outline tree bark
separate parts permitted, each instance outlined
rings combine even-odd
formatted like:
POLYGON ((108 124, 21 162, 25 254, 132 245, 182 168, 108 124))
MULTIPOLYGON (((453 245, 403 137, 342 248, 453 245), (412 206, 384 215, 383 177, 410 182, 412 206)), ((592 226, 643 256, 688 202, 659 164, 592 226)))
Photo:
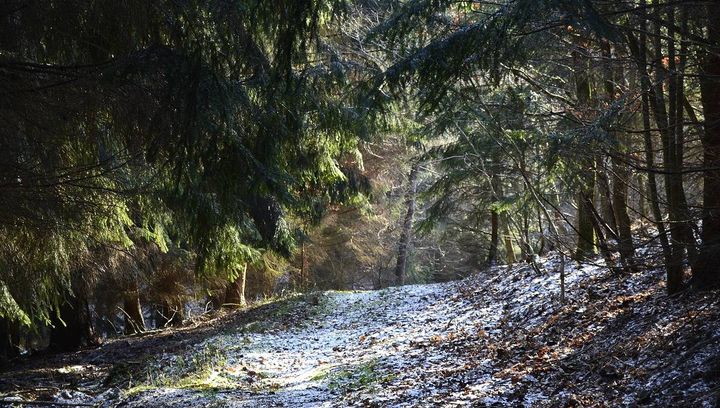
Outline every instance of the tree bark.
POLYGON ((399 241, 397 261, 395 269, 395 274, 396 284, 400 285, 404 284, 409 253, 410 243, 412 239, 412 226, 416 203, 415 198, 417 186, 417 178, 419 163, 415 162, 411 168, 408 179, 408 190, 406 194, 406 207, 407 209, 403 224, 399 241))
MULTIPOLYGON (((614 151, 611 156, 612 168, 612 187, 610 205, 611 203, 611 226, 618 240, 618 249, 622 265, 630 271, 635 270, 634 251, 630 221, 627 211, 628 184, 630 180, 629 170, 620 156, 625 154, 626 144, 624 135, 609 128, 614 151)), ((616 76, 609 64, 613 57, 613 49, 607 41, 602 44, 604 58, 609 62, 605 64, 604 81, 605 94, 609 105, 615 102, 615 85, 619 80, 622 74, 620 71, 616 76)))
POLYGON ((630 219, 627 212, 627 200, 628 190, 627 185, 629 177, 629 172, 626 166, 617 157, 614 161, 614 176, 612 192, 613 198, 613 210, 617 224, 617 232, 619 239, 618 245, 622 263, 631 271, 636 270, 635 259, 635 252, 632 237, 630 219))
MULTIPOLYGON (((663 58, 662 45, 662 34, 658 7, 655 12, 654 49, 655 81, 656 85, 650 88, 651 96, 650 101, 655 115, 655 120, 661 136, 663 151, 663 167, 667 172, 664 177, 668 211, 670 220, 668 228, 670 256, 667 262, 667 287, 668 293, 674 293, 681 289, 683 278, 683 264, 685 258, 683 248, 683 231, 681 225, 683 221, 680 208, 681 204, 678 189, 677 177, 672 176, 678 162, 676 156, 677 152, 675 140, 675 126, 674 119, 677 112, 673 110, 675 101, 676 84, 673 79, 669 79, 669 100, 672 101, 669 111, 666 107, 663 86, 667 78, 665 69, 662 65, 663 58)), ((672 63, 674 68, 674 51, 668 59, 668 64, 672 63)), ((674 47, 674 38, 668 41, 668 47, 674 47)), ((659 0, 654 0, 653 5, 659 6, 659 0)))
POLYGON ((139 291, 135 285, 133 288, 125 293, 123 301, 124 327, 124 332, 126 335, 140 333, 146 329, 139 297, 139 291))
POLYGON ((487 262, 488 265, 492 265, 496 263, 499 241, 499 216, 497 210, 494 209, 490 211, 491 230, 491 234, 490 243, 488 251, 487 262))
POLYGON ((718 254, 720 254, 720 21, 717 17, 720 12, 720 3, 713 2, 707 6, 708 26, 708 41, 712 46, 705 56, 702 66, 702 74, 700 78, 702 103, 705 121, 702 139, 703 149, 703 162, 705 169, 703 175, 703 185, 702 242, 696 266, 693 271, 693 286, 703 289, 716 286, 720 283, 720 277, 717 265, 718 254))
POLYGON ((507 265, 511 265, 516 262, 514 249, 513 247, 512 238, 510 235, 509 220, 506 214, 501 218, 503 241, 505 249, 505 261, 507 265))
MULTIPOLYGON (((666 262, 669 266, 672 259, 671 254, 671 250, 659 202, 658 188, 656 178, 654 173, 650 172, 647 174, 648 196, 654 222, 658 231, 658 235, 666 262)), ((643 93, 642 98, 643 131, 645 152, 645 161, 648 168, 655 168, 654 147, 652 137, 650 118, 649 102, 647 93, 643 93)))
POLYGON ((538 230, 540 233, 540 242, 537 253, 539 256, 543 256, 549 251, 555 250, 554 249, 553 241, 546 238, 545 229, 542 220, 542 214, 540 208, 537 208, 537 214, 538 230))
POLYGON ((225 303, 225 307, 235 308, 242 307, 246 305, 245 291, 247 271, 247 262, 240 272, 238 277, 234 281, 229 283, 226 289, 225 303))
POLYGON ((583 260, 591 257, 595 255, 595 230, 593 224, 592 204, 591 199, 594 188, 594 178, 586 180, 589 184, 582 186, 578 196, 577 231, 578 237, 575 255, 575 260, 583 260))
POLYGON ((524 259, 529 260, 534 258, 534 253, 530 239, 530 233, 529 235, 530 225, 530 219, 527 211, 524 211, 522 215, 523 215, 523 245, 525 252, 524 259))
POLYGON ((4 318, 0 318, 0 365, 19 355, 19 350, 17 342, 17 324, 12 322, 4 318))
POLYGON ((502 196, 501 188, 499 175, 493 174, 491 178, 492 202, 492 207, 490 212, 491 232, 490 245, 488 251, 487 264, 492 265, 496 263, 499 244, 499 212, 496 207, 497 198, 502 196))
POLYGON ((597 211, 590 197, 584 196, 584 205, 591 211, 591 222, 597 238, 598 243, 597 247, 598 247, 606 263, 606 267, 613 272, 617 272, 617 268, 603 231, 603 223, 600 215, 597 211))
MULTIPOLYGON (((592 209, 587 204, 588 200, 592 200, 595 188, 595 181, 594 158, 586 158, 584 161, 587 166, 580 170, 580 190, 577 196, 577 235, 578 233, 575 255, 575 260, 582 260, 591 257, 595 255, 595 237, 594 233, 592 209)), ((590 103, 591 89, 590 80, 588 74, 589 67, 586 59, 577 50, 572 52, 576 67, 574 77, 578 108, 581 110, 587 109, 590 103)), ((576 41, 576 47, 581 48, 583 47, 576 41)))
MULTIPOLYGON (((651 169, 656 167, 651 125, 651 109, 654 115, 656 124, 660 130, 660 134, 663 138, 666 127, 662 123, 668 123, 664 113, 664 103, 662 99, 658 100, 658 92, 662 92, 652 82, 647 67, 647 17, 643 8, 639 22, 640 32, 638 41, 632 34, 628 35, 629 47, 640 73, 641 86, 643 90, 641 102, 642 106, 642 114, 645 157, 646 166, 651 169)), ((655 173, 647 172, 648 199, 663 252, 668 282, 676 276, 682 274, 682 265, 675 260, 676 252, 673 251, 663 219, 657 183, 655 173)))
POLYGON ((75 350, 84 345, 94 344, 94 335, 88 308, 87 300, 78 295, 68 295, 68 297, 61 305, 57 313, 52 315, 51 322, 50 341, 49 348, 56 351, 68 351, 75 350))
MULTIPOLYGON (((680 54, 676 54, 676 46, 675 42, 676 30, 674 24, 668 24, 668 65, 670 74, 668 80, 669 85, 668 90, 668 136, 669 170, 666 181, 671 217, 676 225, 678 241, 682 258, 686 253, 691 269, 697 257, 697 253, 690 213, 684 188, 682 171, 684 158, 683 102, 684 98, 684 69, 686 57, 681 47, 680 54)), ((675 6, 668 6, 667 11, 668 21, 675 21, 675 6)), ((681 25, 687 28, 687 12, 681 12, 681 25)), ((679 283, 682 284, 682 276, 679 283)))
POLYGON ((597 189, 600 206, 600 212, 602 217, 605 222, 613 231, 617 231, 617 225, 613 207, 613 202, 611 198, 613 196, 609 180, 607 169, 600 167, 603 161, 598 158, 598 168, 600 169, 597 174, 598 178, 597 183, 597 189))
POLYGON ((649 218, 647 211, 646 198, 648 194, 646 190, 646 184, 643 174, 636 174, 636 180, 635 191, 638 193, 634 195, 637 197, 637 209, 640 215, 641 220, 649 218))

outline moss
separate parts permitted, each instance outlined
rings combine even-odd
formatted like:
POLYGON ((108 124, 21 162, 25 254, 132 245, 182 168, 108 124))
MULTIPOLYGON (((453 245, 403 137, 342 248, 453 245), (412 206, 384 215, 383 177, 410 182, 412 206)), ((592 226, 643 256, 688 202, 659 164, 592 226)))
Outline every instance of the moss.
POLYGON ((235 387, 231 381, 218 374, 226 364, 226 350, 215 344, 209 343, 199 351, 183 356, 173 356, 157 361, 149 362, 144 365, 144 372, 128 372, 128 392, 136 393, 160 387, 185 388, 199 390, 205 390, 235 387), (133 387, 134 379, 140 380, 133 387))
POLYGON ((216 394, 218 391, 238 388, 238 382, 228 377, 222 373, 213 371, 207 375, 200 377, 187 377, 182 379, 176 383, 169 385, 174 388, 189 389, 196 391, 201 391, 207 394, 212 395, 216 394))
POLYGON ((266 331, 267 327, 262 322, 258 321, 254 321, 245 325, 240 329, 240 333, 262 333, 266 331))
POLYGON ((390 382, 395 378, 395 374, 386 374, 379 370, 377 358, 367 362, 354 366, 338 370, 339 371, 325 373, 324 377, 320 375, 317 376, 319 380, 328 379, 328 388, 331 390, 336 390, 344 393, 366 387, 374 386, 378 384, 390 382))
POLYGON ((127 389, 124 393, 126 397, 132 397, 141 393, 159 388, 155 385, 141 384, 140 385, 134 386, 127 389))
POLYGON ((277 308, 272 312, 273 317, 283 317, 288 315, 296 304, 293 302, 287 301, 282 302, 278 303, 277 308))
POLYGON ((310 380, 313 381, 320 382, 328 378, 330 373, 330 369, 328 367, 324 367, 317 370, 317 372, 310 377, 310 380))
POLYGON ((161 388, 167 388, 184 389, 201 392, 207 397, 215 396, 219 391, 238 388, 238 382, 233 380, 218 372, 212 372, 205 375, 196 375, 175 379, 167 377, 160 379, 151 383, 145 383, 130 387, 125 392, 126 396, 131 397, 141 393, 161 388))
MULTIPOLYGON (((309 314, 321 313, 327 306, 327 298, 322 291, 307 295, 293 294, 279 298, 265 300, 262 305, 256 305, 256 308, 262 306, 264 320, 254 320, 225 332, 222 336, 233 337, 233 341, 225 341, 221 338, 196 346, 189 352, 175 355, 149 356, 147 360, 141 361, 134 366, 118 366, 113 369, 117 377, 122 377, 121 383, 134 393, 164 387, 193 390, 211 393, 224 389, 233 389, 239 386, 248 387, 253 390, 257 387, 270 387, 262 390, 274 392, 280 389, 279 385, 268 384, 264 381, 257 381, 251 385, 241 382, 226 370, 227 353, 236 353, 251 343, 251 333, 262 333, 277 327, 286 327, 289 323, 298 326, 304 323, 309 314), (238 335, 242 341, 237 342, 238 335)), ((258 373, 254 376, 259 380, 266 378, 267 373, 258 373)))

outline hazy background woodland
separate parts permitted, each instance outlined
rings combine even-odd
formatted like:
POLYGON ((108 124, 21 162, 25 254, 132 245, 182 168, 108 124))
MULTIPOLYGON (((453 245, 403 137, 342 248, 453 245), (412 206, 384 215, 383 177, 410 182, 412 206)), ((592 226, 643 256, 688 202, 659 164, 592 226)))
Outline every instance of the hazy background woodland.
POLYGON ((537 269, 536 258, 556 250, 568 262, 601 262, 619 275, 664 265, 668 292, 715 287, 720 277, 720 105, 720 3, 713 1, 623 1, 519 0, 508 1, 374 0, 41 1, 13 0, 0 4, 0 352, 4 360, 37 349, 69 350, 113 336, 181 324, 202 313, 294 291, 334 289, 376 289, 394 285, 453 280, 493 264, 525 262, 537 269))

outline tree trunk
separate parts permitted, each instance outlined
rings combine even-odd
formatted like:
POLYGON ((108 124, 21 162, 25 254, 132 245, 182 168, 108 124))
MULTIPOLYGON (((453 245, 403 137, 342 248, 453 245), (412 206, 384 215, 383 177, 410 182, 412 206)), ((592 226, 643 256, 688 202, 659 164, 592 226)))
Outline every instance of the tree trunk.
POLYGON ((493 265, 496 263, 499 241, 499 216, 497 210, 494 209, 490 211, 491 230, 491 234, 490 243, 488 251, 487 262, 488 265, 493 265))
MULTIPOLYGON (((672 261, 671 250, 659 202, 658 188, 655 173, 651 171, 647 173, 648 196, 654 222, 658 231, 658 236, 662 247, 665 260, 667 265, 671 265, 670 261, 672 261)), ((643 133, 644 137, 645 153, 645 160, 647 168, 655 168, 654 146, 652 138, 648 94, 643 92, 642 99, 643 133)))
POLYGON ((516 262, 514 249, 513 247, 512 238, 510 234, 509 221, 507 215, 504 215, 501 220, 502 228, 503 241, 505 249, 505 261, 507 265, 511 265, 516 262))
POLYGON ((11 322, 4 318, 0 318, 0 365, 2 365, 8 361, 18 356, 20 351, 17 342, 17 323, 11 322))
POLYGON ((405 277, 410 245, 412 238, 412 226, 416 203, 415 198, 417 186, 417 176, 419 164, 417 162, 412 165, 408 180, 409 184, 406 196, 406 205, 407 211, 404 220, 399 241, 397 261, 395 269, 395 274, 396 284, 400 285, 404 284, 405 277))
POLYGON ((639 24, 640 28, 639 41, 635 39, 631 33, 628 37, 629 48, 636 62, 640 75, 641 86, 643 90, 642 97, 642 116, 646 166, 651 170, 647 173, 648 193, 648 199, 663 252, 668 282, 676 276, 682 275, 682 264, 675 260, 676 252, 673 251, 663 219, 657 183, 654 171, 656 167, 651 127, 651 109, 662 138, 664 136, 667 120, 664 113, 664 103, 661 95, 658 99, 658 93, 662 91, 652 83, 647 67, 647 18, 642 8, 639 24))
POLYGON ((502 196, 502 188, 498 174, 493 174, 491 178, 492 200, 493 201, 490 213, 491 229, 490 245, 488 251, 487 264, 492 265, 496 263, 499 244, 499 212, 496 205, 498 198, 502 196))
POLYGON ((94 344, 94 335, 88 308, 87 300, 78 295, 71 295, 62 303, 57 313, 52 315, 51 322, 50 341, 49 348, 56 351, 68 351, 75 350, 84 345, 94 344))
POLYGON ((647 212, 646 199, 647 192, 645 188, 647 184, 644 179, 643 174, 636 174, 636 182, 634 190, 638 193, 634 194, 637 198, 637 209, 642 221, 650 217, 647 212))
POLYGON ((717 286, 720 281, 720 275, 718 271, 717 260, 720 253, 720 48, 720 21, 717 17, 720 12, 720 3, 714 2, 707 6, 709 19, 708 28, 708 41, 712 46, 711 50, 706 54, 702 66, 702 72, 700 78, 702 103, 705 121, 704 132, 702 137, 703 151, 703 164, 705 168, 703 175, 703 198, 702 231, 701 236, 702 242, 696 266, 693 271, 693 286, 700 288, 706 288, 717 286))
POLYGON ((527 211, 524 211, 523 214, 523 245, 525 248, 525 259, 527 260, 534 259, 534 253, 530 239, 530 233, 529 235, 530 225, 530 220, 527 211))
MULTIPOLYGON (((665 69, 662 65, 663 58, 662 45, 662 33, 660 23, 659 9, 657 7, 655 17, 655 31, 654 42, 656 85, 651 88, 651 103, 655 116, 657 126, 660 132, 663 149, 663 166, 666 171, 665 178, 665 185, 670 221, 668 228, 670 248, 670 255, 667 264, 667 289, 669 293, 675 293, 682 288, 684 255, 683 246, 683 232, 680 224, 684 221, 681 216, 681 203, 678 191, 678 179, 672 175, 679 169, 674 168, 678 162, 676 157, 677 151, 675 137, 675 117, 677 112, 673 110, 675 101, 676 85, 674 78, 669 79, 669 98, 671 102, 670 109, 666 109, 663 85, 666 79, 665 69)), ((674 49, 668 49, 672 56, 667 56, 674 69, 674 49)), ((669 39, 668 44, 669 48, 674 47, 674 39, 669 39)), ((655 0, 652 4, 659 6, 659 1, 655 0)))
MULTIPOLYGON (((580 190, 577 196, 577 235, 578 233, 575 255, 575 260, 582 260, 594 256, 595 252, 595 238, 593 224, 593 217, 591 208, 587 204, 588 200, 592 200, 595 188, 594 158, 588 157, 583 160, 587 166, 580 171, 580 190)), ((573 56, 576 66, 576 70, 574 76, 578 108, 582 110, 588 108, 590 102, 591 90, 590 80, 588 74, 589 67, 587 59, 583 57, 579 51, 574 51, 573 56)), ((582 46, 575 44, 580 48, 582 46)))
POLYGON ((140 333, 145 331, 145 324, 139 297, 139 292, 136 286, 126 293, 123 300, 124 328, 124 332, 126 335, 140 333))
POLYGON ((540 242, 537 253, 539 256, 543 256, 549 251, 554 250, 553 240, 548 240, 545 233, 545 228, 542 221, 542 214, 540 209, 538 206, 537 211, 538 230, 540 233, 540 242))
POLYGON ((600 215, 597 211, 590 197, 584 197, 584 205, 591 210, 591 222, 597 238, 598 245, 597 245, 606 263, 606 267, 613 272, 617 272, 617 269, 609 247, 603 231, 604 226, 600 215))
POLYGON ((605 222, 613 231, 617 231, 617 227, 612 198, 612 193, 609 181, 607 168, 601 168, 602 160, 598 160, 598 170, 597 174, 598 178, 597 183, 597 189, 600 206, 600 214, 605 222))
POLYGON ((226 289, 225 303, 224 307, 236 308, 246 306, 245 292, 247 269, 247 262, 240 272, 238 277, 234 281, 229 283, 226 289))
POLYGON ((629 172, 627 168, 617 157, 614 161, 614 178, 612 191, 613 199, 613 210, 617 224, 617 232, 619 239, 618 245, 622 263, 631 271, 636 270, 635 259, 635 252, 632 237, 630 219, 627 212, 627 203, 629 172))
MULTIPOLYGON (((635 270, 634 249, 629 217, 627 211, 628 184, 630 180, 629 171, 620 156, 625 154, 626 146, 625 135, 613 130, 609 130, 613 145, 614 152, 611 156, 612 168, 612 174, 611 209, 610 224, 618 240, 618 248, 622 265, 629 270, 635 270)), ((623 72, 615 74, 609 64, 613 59, 613 51, 608 41, 604 42, 602 47, 604 56, 608 62, 605 66, 604 73, 604 85, 606 97, 609 105, 615 101, 615 84, 619 82, 623 72)))
MULTIPOLYGON (((684 190, 682 173, 684 157, 683 103, 684 97, 684 70, 687 50, 681 48, 679 56, 675 51, 675 40, 676 30, 674 24, 668 24, 668 62, 670 74, 669 79, 669 90, 668 94, 669 108, 668 122, 669 130, 668 134, 669 138, 668 149, 670 149, 670 170, 666 184, 670 186, 668 198, 671 205, 671 214, 677 225, 677 236, 681 252, 687 255, 691 270, 697 257, 697 252, 686 195, 684 190), (672 210, 676 211, 674 216, 672 210)), ((668 21, 675 21, 675 6, 669 6, 667 10, 668 21)), ((687 12, 681 12, 681 24, 687 32, 687 12)), ((680 47, 686 47, 684 41, 680 47)))
POLYGON ((584 185, 578 195, 577 231, 578 237, 575 255, 575 260, 583 260, 591 257, 595 255, 595 230, 593 224, 592 204, 591 199, 593 192, 594 181, 591 185, 584 185))
POLYGON ((301 238, 302 242, 300 255, 301 259, 300 272, 300 287, 303 288, 307 287, 307 283, 309 279, 307 278, 308 274, 308 268, 306 254, 306 244, 307 238, 305 235, 305 231, 307 231, 307 223, 305 223, 302 230, 303 234, 301 238))

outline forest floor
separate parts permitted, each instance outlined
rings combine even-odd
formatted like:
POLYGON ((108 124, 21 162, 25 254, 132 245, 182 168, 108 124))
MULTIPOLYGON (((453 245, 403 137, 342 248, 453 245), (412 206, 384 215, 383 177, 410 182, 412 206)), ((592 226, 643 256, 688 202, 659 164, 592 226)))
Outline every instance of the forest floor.
POLYGON ((181 406, 234 407, 398 406, 477 406, 576 407, 603 406, 718 407, 720 387, 720 292, 686 292, 671 297, 665 296, 662 270, 644 270, 631 275, 615 275, 599 265, 566 265, 566 301, 559 302, 558 257, 542 258, 539 273, 527 264, 494 267, 458 282, 407 286, 360 292, 326 292, 293 296, 198 323, 189 327, 112 340, 97 349, 27 358, 0 373, 0 397, 4 400, 39 400, 102 406, 143 407, 181 406))

